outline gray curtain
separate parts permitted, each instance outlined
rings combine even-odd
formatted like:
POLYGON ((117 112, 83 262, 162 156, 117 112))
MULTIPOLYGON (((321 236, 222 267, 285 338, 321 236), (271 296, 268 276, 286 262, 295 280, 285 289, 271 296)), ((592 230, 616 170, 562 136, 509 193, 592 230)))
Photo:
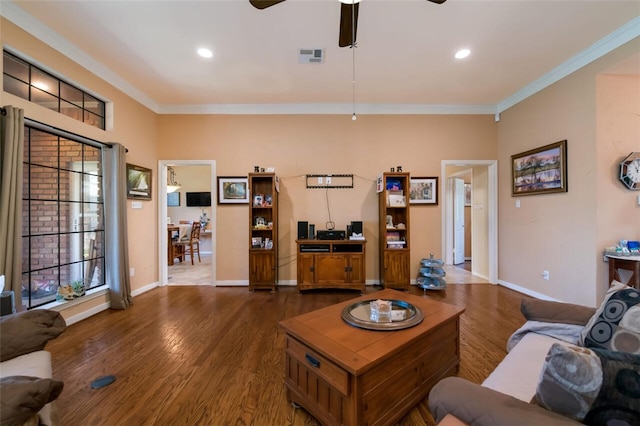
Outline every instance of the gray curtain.
POLYGON ((21 302, 22 216, 22 191, 23 169, 24 135, 24 110, 10 106, 5 106, 0 117, 0 275, 5 275, 5 290, 14 290, 15 306, 20 306, 21 302))
POLYGON ((124 309, 133 304, 130 287, 128 253, 127 230, 126 193, 126 149, 120 144, 114 143, 111 148, 104 147, 103 151, 103 181, 104 189, 105 245, 106 249, 105 256, 106 282, 109 288, 110 309, 124 309))

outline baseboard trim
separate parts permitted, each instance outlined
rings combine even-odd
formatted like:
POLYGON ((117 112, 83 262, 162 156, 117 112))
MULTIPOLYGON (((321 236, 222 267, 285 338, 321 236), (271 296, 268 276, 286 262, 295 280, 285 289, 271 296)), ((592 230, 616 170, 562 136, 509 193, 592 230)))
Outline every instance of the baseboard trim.
POLYGON ((555 301, 559 302, 559 300, 552 298, 548 296, 514 284, 503 280, 498 280, 498 284, 518 292, 538 299, 550 301, 555 301))

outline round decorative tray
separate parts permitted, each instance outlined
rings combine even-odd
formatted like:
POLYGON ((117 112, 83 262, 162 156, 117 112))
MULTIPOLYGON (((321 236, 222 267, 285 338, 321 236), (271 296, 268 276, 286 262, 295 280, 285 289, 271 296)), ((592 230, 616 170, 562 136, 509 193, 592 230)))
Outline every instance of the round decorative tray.
POLYGON ((370 305, 373 300, 360 301, 347 306, 343 310, 341 316, 344 321, 353 326, 365 329, 374 330, 398 330, 412 327, 422 322, 424 318, 423 312, 420 308, 402 300, 388 300, 392 305, 392 312, 404 312, 404 319, 396 321, 387 322, 371 321, 371 310, 370 305))

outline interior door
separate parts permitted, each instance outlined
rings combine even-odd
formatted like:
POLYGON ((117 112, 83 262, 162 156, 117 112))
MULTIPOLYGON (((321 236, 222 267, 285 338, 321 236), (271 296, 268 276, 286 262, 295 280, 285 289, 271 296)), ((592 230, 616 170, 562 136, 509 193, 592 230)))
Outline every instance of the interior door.
POLYGON ((464 210, 465 194, 464 179, 454 178, 454 201, 453 205, 454 215, 453 213, 454 221, 454 236, 453 240, 454 244, 454 253, 453 264, 457 265, 458 264, 464 263, 465 239, 465 223, 464 210))

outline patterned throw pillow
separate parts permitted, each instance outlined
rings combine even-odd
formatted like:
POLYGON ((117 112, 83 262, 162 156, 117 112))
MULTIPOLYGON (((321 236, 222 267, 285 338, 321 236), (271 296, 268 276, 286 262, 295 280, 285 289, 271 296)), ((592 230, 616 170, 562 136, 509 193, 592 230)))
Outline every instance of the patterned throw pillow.
POLYGON ((599 348, 636 354, 640 354, 640 291, 615 281, 607 292, 604 301, 586 325, 580 336, 579 344, 589 348, 599 348))
POLYGON ((599 426, 631 426, 640 424, 640 356, 626 353, 575 347, 568 347, 558 344, 553 344, 548 353, 541 373, 535 399, 538 404, 550 410, 590 425, 599 426))

